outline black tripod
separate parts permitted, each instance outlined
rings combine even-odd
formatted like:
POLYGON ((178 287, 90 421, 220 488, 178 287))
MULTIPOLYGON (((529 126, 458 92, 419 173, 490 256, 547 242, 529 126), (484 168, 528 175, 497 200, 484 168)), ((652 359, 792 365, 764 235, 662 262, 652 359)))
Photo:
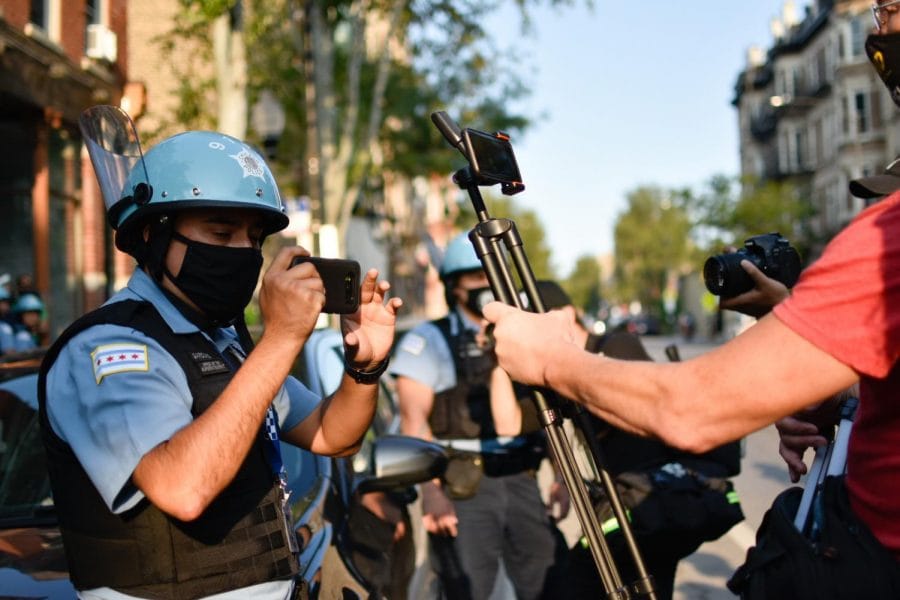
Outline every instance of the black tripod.
MULTIPOLYGON (((504 134, 489 134, 470 129, 462 130, 444 111, 432 113, 432 120, 450 144, 465 156, 470 165, 454 173, 454 182, 469 195, 479 222, 468 236, 485 271, 496 299, 521 309, 522 306, 503 247, 511 258, 523 288, 535 312, 546 312, 514 221, 490 218, 478 186, 500 184, 504 194, 510 195, 524 190, 509 140, 504 134)), ((533 389, 532 395, 554 458, 567 486, 578 518, 601 578, 607 598, 624 599, 641 596, 656 600, 653 583, 644 565, 625 511, 611 476, 603 466, 602 454, 590 421, 581 406, 568 403, 574 424, 579 429, 590 450, 588 457, 595 475, 602 483, 635 565, 639 580, 628 585, 623 583, 603 534, 565 433, 560 409, 563 404, 551 393, 533 389)))

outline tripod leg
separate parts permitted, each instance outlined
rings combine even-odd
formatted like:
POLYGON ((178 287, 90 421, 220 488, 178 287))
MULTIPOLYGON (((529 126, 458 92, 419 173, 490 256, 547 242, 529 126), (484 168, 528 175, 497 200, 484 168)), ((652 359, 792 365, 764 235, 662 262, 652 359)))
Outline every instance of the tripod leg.
MULTIPOLYGON (((593 471, 598 477, 609 499, 613 513, 618 521, 639 578, 634 587, 638 593, 652 599, 655 598, 652 580, 641 557, 631 526, 615 485, 602 460, 602 451, 596 441, 592 425, 581 407, 576 410, 574 422, 582 431, 590 451, 589 458, 593 471)), ((510 222, 503 226, 501 235, 532 304, 538 312, 545 312, 545 307, 538 291, 534 276, 524 252, 522 242, 514 223, 510 222)))
MULTIPOLYGON (((541 392, 532 389, 535 404, 560 473, 562 474, 576 512, 602 580, 608 598, 625 600, 631 596, 624 586, 593 508, 587 489, 575 462, 574 455, 562 428, 562 420, 556 409, 549 405, 541 392)), ((524 254, 521 242, 513 222, 505 219, 489 219, 476 184, 467 187, 481 221, 468 235, 482 264, 496 298, 508 304, 521 308, 521 301, 515 289, 510 270, 498 241, 502 240, 507 250, 512 254, 519 276, 533 306, 540 312, 544 312, 544 305, 538 293, 533 273, 524 254)), ((608 492, 612 495, 618 495, 613 486, 608 492)), ((627 520, 623 519, 622 524, 627 528, 627 520)), ((654 597, 651 589, 650 598, 654 597)))
POLYGON ((635 568, 638 578, 633 584, 634 591, 639 595, 655 598, 654 584, 641 555, 626 512, 613 480, 604 464, 602 450, 599 445, 593 425, 582 407, 577 405, 573 420, 582 431, 582 435, 589 450, 587 457, 591 467, 607 494, 613 513, 619 524, 627 548, 635 568))
POLYGON ((599 572, 608 598, 619 599, 628 599, 628 594, 624 587, 602 532, 585 486, 577 469, 573 453, 561 425, 561 419, 555 409, 549 408, 542 394, 535 390, 533 393, 554 458, 567 486, 575 509, 599 572))

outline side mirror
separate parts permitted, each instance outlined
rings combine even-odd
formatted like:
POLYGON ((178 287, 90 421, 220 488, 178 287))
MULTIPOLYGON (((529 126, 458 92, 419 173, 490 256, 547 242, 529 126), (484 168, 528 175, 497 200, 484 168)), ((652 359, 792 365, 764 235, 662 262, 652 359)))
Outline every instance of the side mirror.
POLYGON ((378 438, 373 445, 368 474, 359 478, 358 491, 363 493, 401 489, 442 475, 446 468, 448 460, 446 450, 439 445, 422 439, 398 435, 389 435, 378 438))

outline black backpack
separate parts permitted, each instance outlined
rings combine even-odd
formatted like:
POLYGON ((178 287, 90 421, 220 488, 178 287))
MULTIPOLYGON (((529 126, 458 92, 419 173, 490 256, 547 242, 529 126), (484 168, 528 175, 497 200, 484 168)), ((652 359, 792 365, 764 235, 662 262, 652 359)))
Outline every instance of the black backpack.
POLYGON ((745 600, 860 600, 900 599, 900 565, 851 510, 843 477, 826 477, 823 491, 817 498, 813 508, 819 528, 814 541, 803 535, 793 523, 804 489, 792 487, 779 494, 765 515, 756 536, 756 545, 748 550, 746 561, 728 581, 728 588, 745 600))

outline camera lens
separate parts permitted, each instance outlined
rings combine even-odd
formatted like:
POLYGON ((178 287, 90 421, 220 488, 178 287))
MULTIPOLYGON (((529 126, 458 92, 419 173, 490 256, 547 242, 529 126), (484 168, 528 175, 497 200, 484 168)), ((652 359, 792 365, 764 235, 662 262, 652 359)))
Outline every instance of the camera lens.
POLYGON ((727 268, 719 256, 713 256, 706 260, 703 269, 703 274, 705 285, 710 292, 716 295, 720 295, 725 286, 727 277, 727 268))
POLYGON ((741 260, 746 259, 756 262, 753 256, 742 250, 734 253, 720 255, 711 257, 705 262, 703 272, 706 287, 712 293, 726 298, 736 296, 753 288, 753 281, 740 264, 741 260))

